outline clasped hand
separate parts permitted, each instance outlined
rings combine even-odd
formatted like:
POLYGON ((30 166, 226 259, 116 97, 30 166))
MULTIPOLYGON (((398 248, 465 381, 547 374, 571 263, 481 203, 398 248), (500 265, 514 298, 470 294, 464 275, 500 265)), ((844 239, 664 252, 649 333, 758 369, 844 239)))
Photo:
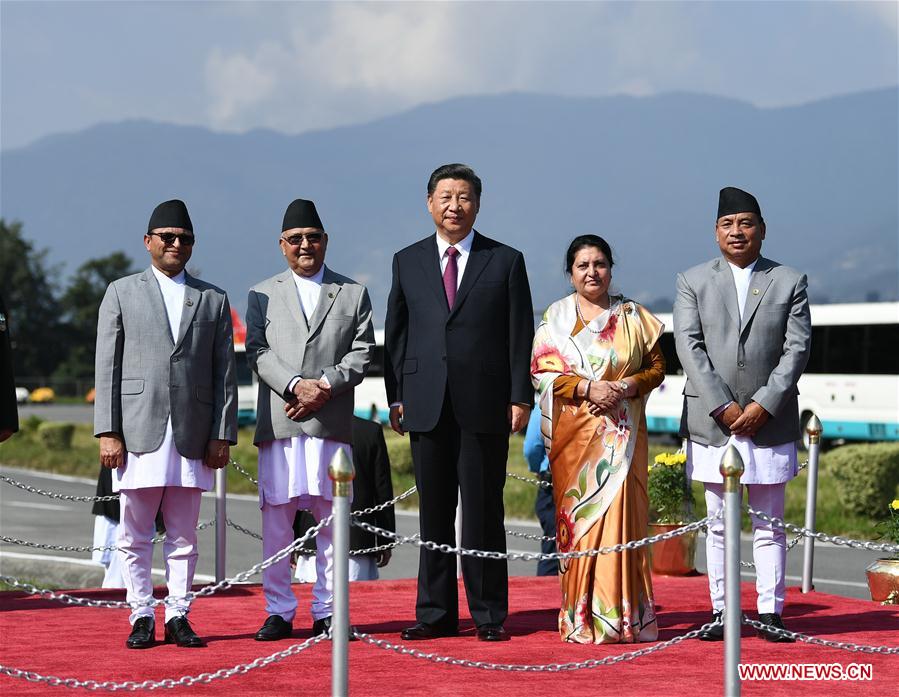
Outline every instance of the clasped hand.
POLYGON ((722 423, 735 435, 753 438, 767 421, 770 415, 762 406, 755 402, 751 402, 742 410, 736 402, 732 402, 719 416, 722 423))
POLYGON ((585 398, 588 403, 588 410, 592 416, 596 416, 610 412, 618 405, 620 401, 626 397, 626 390, 619 381, 591 381, 585 398))
POLYGON ((300 379, 293 388, 293 398, 286 403, 284 408, 286 414, 291 420, 298 421, 321 408, 331 398, 331 390, 329 385, 321 380, 307 379, 300 379))

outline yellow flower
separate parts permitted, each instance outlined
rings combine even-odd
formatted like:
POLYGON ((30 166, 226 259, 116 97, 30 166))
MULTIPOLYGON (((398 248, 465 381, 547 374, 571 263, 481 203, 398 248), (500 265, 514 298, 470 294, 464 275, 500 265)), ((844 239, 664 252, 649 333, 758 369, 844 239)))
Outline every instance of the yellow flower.
POLYGON ((899 499, 894 499, 891 503, 890 505, 891 509, 899 511, 899 499))

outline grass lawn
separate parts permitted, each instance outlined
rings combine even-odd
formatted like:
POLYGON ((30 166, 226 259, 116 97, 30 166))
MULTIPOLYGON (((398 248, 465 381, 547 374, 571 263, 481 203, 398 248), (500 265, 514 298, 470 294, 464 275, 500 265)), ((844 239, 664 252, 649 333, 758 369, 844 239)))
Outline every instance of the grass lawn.
MULTIPOLYGON (((97 477, 98 467, 97 441, 93 438, 90 425, 80 424, 76 426, 71 450, 48 450, 35 435, 35 423, 26 421, 22 430, 0 446, 0 462, 7 465, 91 478, 97 477)), ((828 471, 828 455, 822 455, 819 473, 817 528, 827 533, 843 535, 858 539, 871 539, 875 536, 872 520, 847 513, 838 500, 836 484, 828 471)), ((401 438, 388 429, 385 433, 392 464, 394 491, 397 495, 414 485, 408 438, 401 438)), ((507 518, 534 519, 533 507, 536 490, 533 485, 508 478, 503 492, 507 518)), ((787 486, 786 517, 791 523, 802 524, 804 520, 806 489, 806 472, 804 471, 787 486)), ((244 427, 240 432, 238 445, 232 448, 232 458, 254 476, 257 472, 257 452, 252 443, 253 429, 244 427)), ((532 478, 522 454, 522 435, 513 435, 510 440, 508 472, 532 478)), ((256 494, 255 485, 233 467, 227 467, 229 492, 256 494)), ((705 517, 705 507, 701 484, 693 483, 696 517, 705 517)), ((674 448, 651 443, 649 457, 650 463, 656 454, 674 448)), ((413 495, 399 505, 405 508, 418 508, 418 495, 413 495)), ((744 517, 744 528, 749 529, 748 518, 744 517)))

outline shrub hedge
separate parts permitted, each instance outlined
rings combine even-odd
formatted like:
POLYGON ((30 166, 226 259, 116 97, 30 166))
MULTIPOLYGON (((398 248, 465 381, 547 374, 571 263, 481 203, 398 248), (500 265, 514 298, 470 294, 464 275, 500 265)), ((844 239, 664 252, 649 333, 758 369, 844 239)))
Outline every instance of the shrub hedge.
POLYGON ((852 513, 866 515, 876 519, 887 516, 887 506, 896 497, 899 486, 899 444, 891 443, 845 445, 828 452, 821 458, 822 468, 822 475, 833 477, 839 484, 838 490, 841 503, 852 513))
POLYGON ((72 447, 73 438, 75 431, 75 424, 62 422, 44 422, 39 425, 36 432, 38 439, 44 447, 50 450, 70 450, 72 447))

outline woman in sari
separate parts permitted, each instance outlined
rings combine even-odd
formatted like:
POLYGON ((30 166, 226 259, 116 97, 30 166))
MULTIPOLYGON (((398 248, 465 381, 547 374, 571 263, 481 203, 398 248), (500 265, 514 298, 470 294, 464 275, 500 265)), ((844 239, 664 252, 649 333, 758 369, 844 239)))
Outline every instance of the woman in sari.
MULTIPOLYGON (((540 396, 543 435, 550 461, 557 521, 557 545, 560 553, 591 550, 646 537, 648 522, 647 470, 648 451, 644 406, 648 393, 664 380, 665 361, 657 342, 664 328, 657 318, 636 302, 609 293, 613 260, 608 243, 596 235, 576 237, 567 251, 566 268, 576 292, 550 305, 536 331, 531 364, 532 379, 540 396)), ((563 641, 582 643, 625 643, 656 640, 658 635, 647 548, 561 560, 562 603, 558 625, 563 641)))

